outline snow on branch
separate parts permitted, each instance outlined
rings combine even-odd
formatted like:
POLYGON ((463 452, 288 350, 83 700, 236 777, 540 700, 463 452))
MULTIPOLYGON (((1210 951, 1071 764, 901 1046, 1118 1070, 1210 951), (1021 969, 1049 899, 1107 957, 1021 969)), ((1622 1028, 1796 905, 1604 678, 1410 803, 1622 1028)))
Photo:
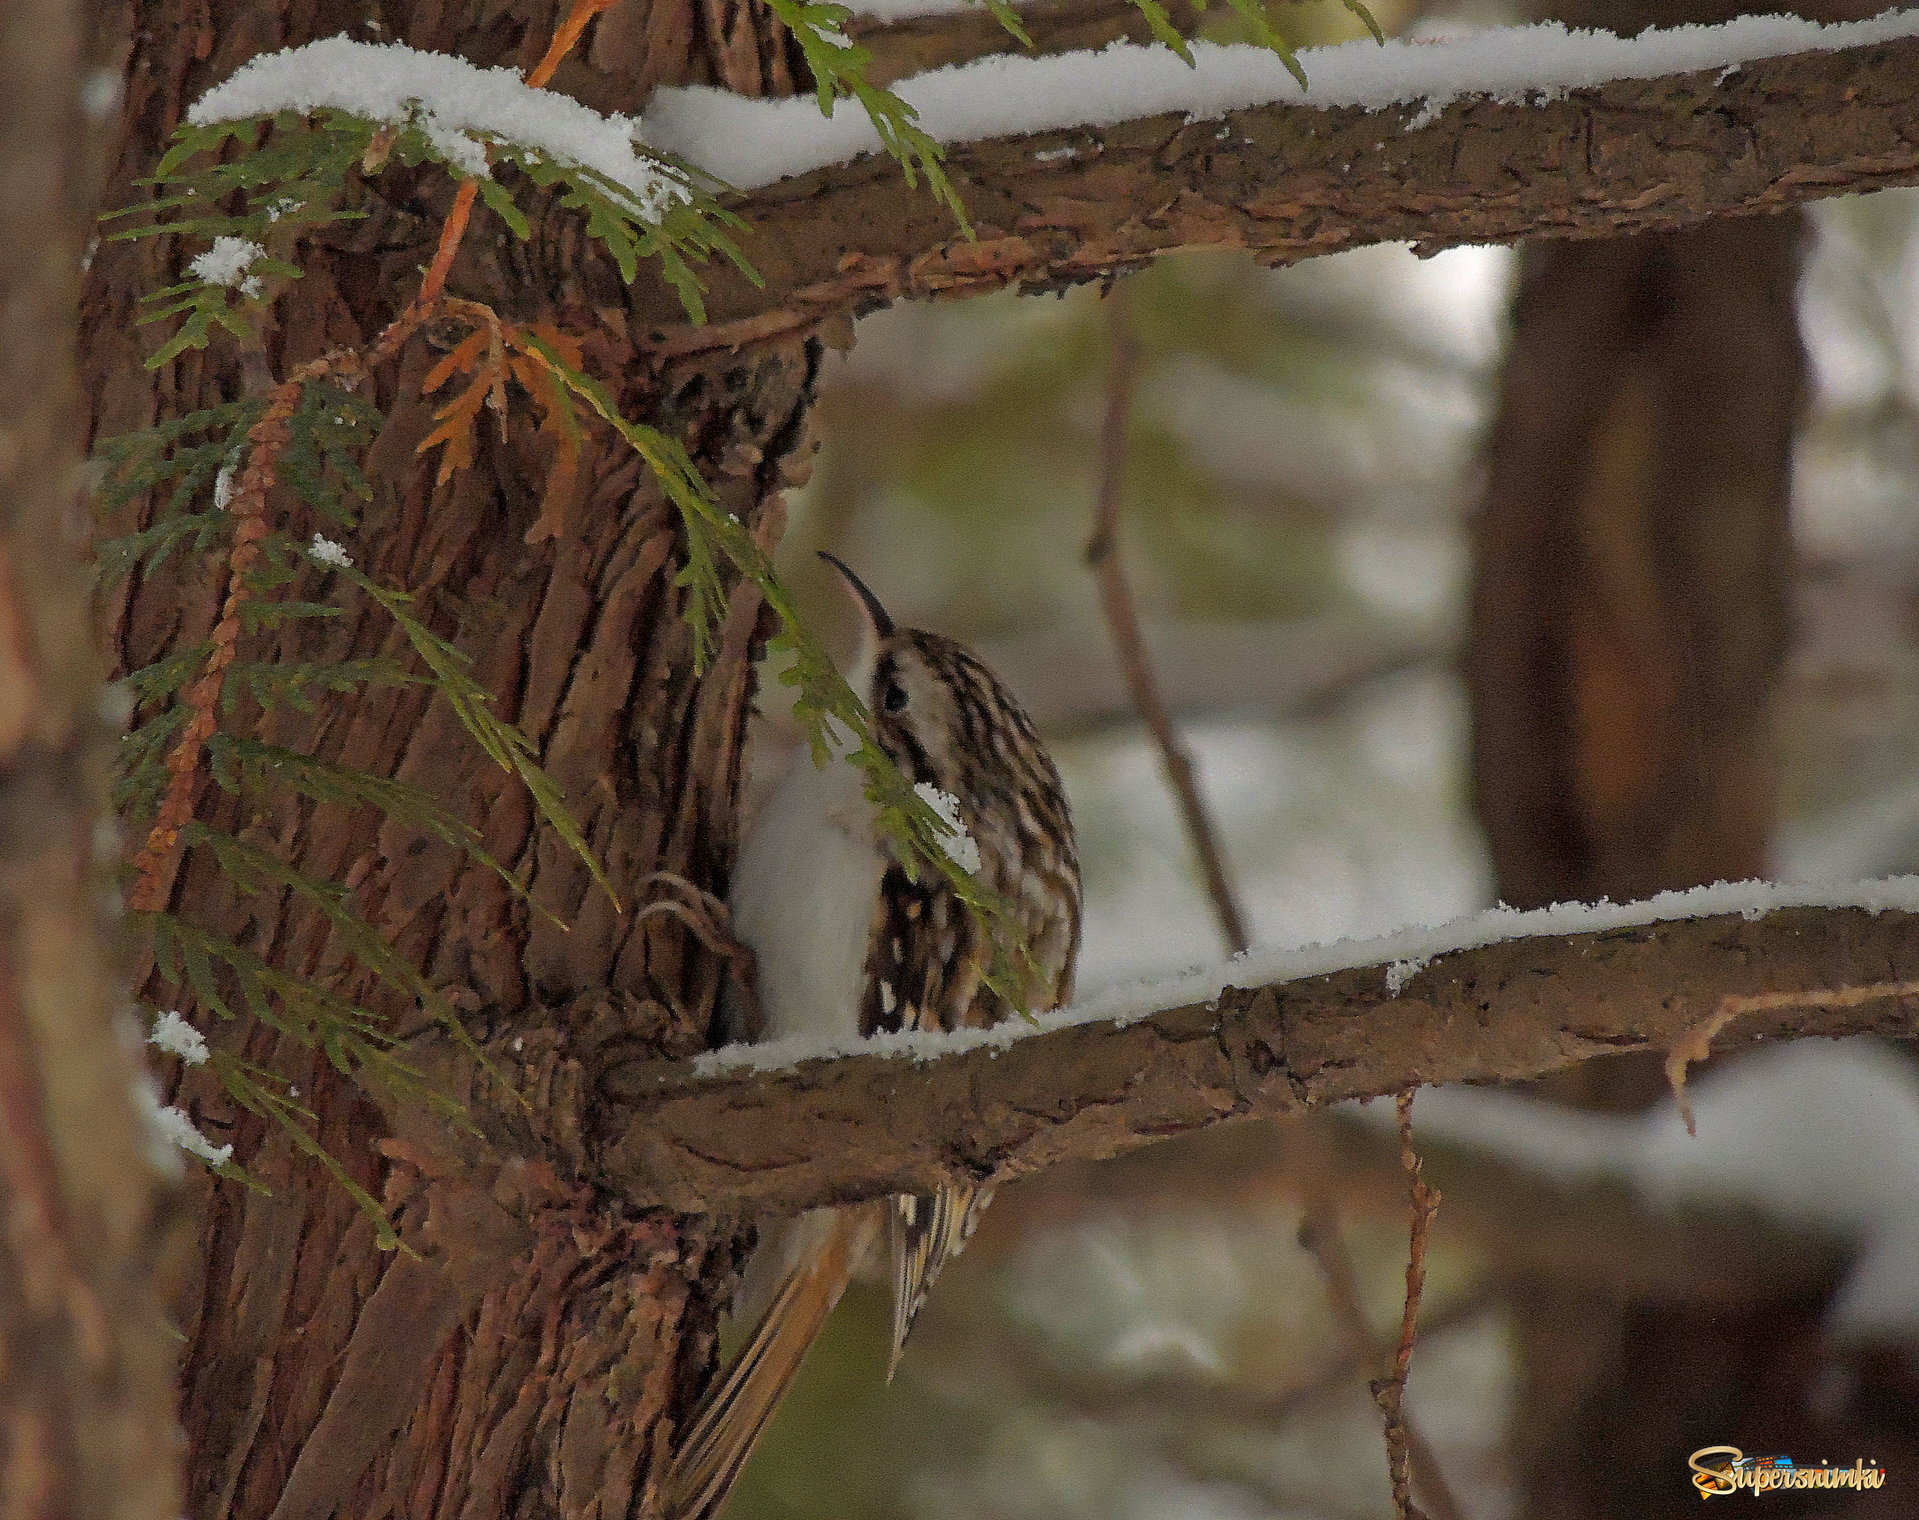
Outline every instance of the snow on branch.
POLYGON ((1350 45, 1301 53, 1311 85, 1302 97, 1277 60, 1257 49, 1207 48, 1198 71, 1146 48, 1036 59, 989 59, 900 83, 930 131, 955 144, 947 164, 980 237, 969 243, 903 184, 890 162, 865 156, 864 126, 842 111, 831 122, 805 116, 803 102, 744 101, 710 91, 663 92, 644 119, 650 139, 738 182, 791 173, 735 205, 754 230, 743 247, 767 281, 762 290, 720 274, 708 304, 714 326, 690 331, 669 308, 636 290, 635 315, 663 354, 736 344, 913 297, 1057 286, 1131 270, 1159 254, 1189 247, 1240 247, 1274 264, 1381 241, 1412 241, 1422 250, 1535 236, 1607 236, 1690 224, 1718 215, 1778 210, 1814 197, 1919 181, 1919 11, 1826 27, 1792 18, 1757 18, 1623 39, 1540 27, 1485 33, 1447 44, 1350 45))
POLYGON ((292 112, 339 111, 368 121, 418 126, 448 164, 478 179, 490 175, 485 142, 510 144, 592 172, 628 191, 641 213, 654 220, 689 197, 685 181, 644 152, 635 122, 619 115, 605 115, 556 91, 529 86, 517 70, 503 67, 483 68, 451 55, 334 36, 296 47, 257 56, 198 99, 186 113, 189 124, 201 126, 292 112))
POLYGON ((1858 991, 1919 978, 1919 878, 1833 892, 1799 892, 1753 884, 1670 895, 1641 904, 1496 915, 1381 942, 1263 955, 1048 1017, 1039 1029, 953 1036, 931 1045, 883 1038, 850 1053, 769 1070, 725 1052, 710 1077, 659 1062, 617 1066, 601 1074, 601 1090, 624 1109, 615 1139, 596 1156, 604 1179, 637 1202, 688 1211, 783 1211, 954 1182, 1002 1181, 1069 1159, 1095 1159, 1236 1118, 1279 1117, 1428 1084, 1524 1080, 1622 1050, 1692 1051, 1712 1029, 1722 1050, 1744 1041, 1865 1033, 1919 1035, 1912 997, 1858 991))

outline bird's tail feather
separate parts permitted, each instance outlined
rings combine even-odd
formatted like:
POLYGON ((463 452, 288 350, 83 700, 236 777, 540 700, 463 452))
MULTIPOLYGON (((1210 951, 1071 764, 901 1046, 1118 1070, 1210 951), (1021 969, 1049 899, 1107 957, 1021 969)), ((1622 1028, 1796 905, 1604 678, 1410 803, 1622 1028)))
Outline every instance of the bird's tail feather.
POLYGON ((713 1520, 721 1511, 746 1462, 790 1384, 807 1351, 837 1303, 868 1243, 873 1220, 864 1209, 833 1210, 829 1228, 781 1280, 766 1310, 738 1357, 701 1405, 677 1451, 666 1484, 664 1511, 669 1520, 713 1520))
POLYGON ((892 1381, 910 1331, 935 1279, 946 1263, 962 1251, 994 1193, 992 1189, 948 1184, 927 1195, 896 1195, 888 1214, 894 1286, 893 1338, 887 1376, 892 1381))

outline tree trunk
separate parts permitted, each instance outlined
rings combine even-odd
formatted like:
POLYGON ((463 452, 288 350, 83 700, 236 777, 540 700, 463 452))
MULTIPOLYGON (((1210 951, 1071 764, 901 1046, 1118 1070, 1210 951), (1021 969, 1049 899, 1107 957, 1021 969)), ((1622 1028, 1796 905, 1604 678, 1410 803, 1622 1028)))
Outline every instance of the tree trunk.
POLYGON ((99 718, 101 673, 76 544, 85 509, 78 493, 82 417, 73 363, 79 272, 98 186, 95 128, 113 109, 90 12, 78 0, 12 0, 0 13, 0 202, 12 231, 0 292, 0 672, 0 1476, 0 1518, 22 1520, 170 1520, 180 1512, 170 1354, 154 1286, 175 1215, 134 1100, 138 1036, 119 1015, 125 994, 101 909, 107 884, 100 859, 107 736, 99 718))
POLYGON ((1710 880, 1763 876, 1773 804, 1770 704, 1785 643, 1791 449, 1804 372, 1793 304, 1803 226, 1797 213, 1622 240, 1534 245, 1527 249, 1476 535, 1478 572, 1467 674, 1473 692, 1476 795, 1502 898, 1522 908, 1607 895, 1623 900, 1710 880))
MULTIPOLYGON (((485 759, 440 700, 417 687, 327 698, 317 712, 237 710, 233 725, 272 743, 421 784, 483 830, 490 853, 530 881, 539 917, 484 867, 416 831, 369 814, 288 797, 244 812, 203 777, 195 816, 266 844, 313 876, 352 885, 355 906, 460 1012, 522 1095, 523 1160, 476 1174, 400 1100, 375 1100, 313 1052, 252 1022, 210 1029, 215 1041, 294 1082, 320 1141, 386 1208, 416 1256, 379 1250, 370 1220, 277 1128, 237 1108, 196 1072, 177 1100, 229 1140, 268 1192, 196 1176, 203 1248, 182 1311, 190 1514, 210 1520, 345 1516, 620 1516, 652 1514, 660 1461, 707 1363, 744 1240, 735 1227, 622 1209, 595 1185, 592 1071, 609 1051, 686 1054, 705 1045, 723 965, 672 914, 636 915, 659 870, 724 893, 759 604, 749 587, 734 594, 713 668, 696 680, 676 575, 684 557, 677 517, 625 445, 591 433, 556 536, 533 535, 550 444, 516 411, 502 439, 484 427, 475 465, 442 487, 414 452, 441 397, 420 397, 421 377, 438 355, 430 336, 415 339, 374 391, 386 422, 366 464, 374 493, 346 547, 367 575, 418 595, 418 612, 465 653, 502 714, 527 731, 625 902, 620 912, 536 817, 524 789, 485 759)), ((723 504, 768 540, 778 532, 778 493, 804 472, 817 344, 793 338, 664 373, 635 344, 618 275, 569 214, 552 212, 523 244, 486 217, 467 235, 448 289, 586 338, 588 364, 628 413, 682 437, 723 504)), ((564 7, 545 0, 472 7, 389 7, 393 30, 369 29, 324 0, 211 0, 182 23, 176 0, 140 0, 127 117, 109 203, 130 202, 188 103, 255 53, 339 31, 525 68, 540 56, 564 7)), ((415 290, 451 194, 444 175, 391 171, 365 192, 366 217, 301 250, 306 275, 280 303, 264 346, 275 375, 332 347, 366 345, 415 290)), ((635 111, 654 84, 706 81, 756 95, 795 87, 787 37, 760 4, 623 0, 596 22, 554 83, 599 108, 635 111)), ((147 373, 134 305, 198 249, 171 239, 109 246, 92 268, 84 360, 99 434, 110 435, 242 394, 239 366, 205 354, 147 373)), ((322 918, 293 894, 239 897, 201 855, 189 855, 172 884, 170 907, 398 1019, 419 1021, 344 961, 322 918)), ((108 608, 119 663, 133 669, 206 634, 220 614, 225 552, 124 587, 108 608)), ((294 594, 340 602, 340 617, 245 651, 246 657, 329 661, 406 650, 387 616, 314 570, 294 594)), ((467 1062, 448 1069, 479 1117, 503 1104, 467 1062)), ((269 513, 300 538, 322 527, 277 489, 269 513)))

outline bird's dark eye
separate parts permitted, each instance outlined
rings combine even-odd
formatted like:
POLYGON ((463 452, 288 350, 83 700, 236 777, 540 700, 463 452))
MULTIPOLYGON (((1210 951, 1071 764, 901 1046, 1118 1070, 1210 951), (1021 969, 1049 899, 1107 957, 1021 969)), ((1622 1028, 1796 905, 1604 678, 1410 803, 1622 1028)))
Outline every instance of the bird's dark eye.
POLYGON ((884 709, 889 712, 899 712, 906 707, 908 699, 905 688, 898 684, 889 684, 883 693, 882 702, 884 709))

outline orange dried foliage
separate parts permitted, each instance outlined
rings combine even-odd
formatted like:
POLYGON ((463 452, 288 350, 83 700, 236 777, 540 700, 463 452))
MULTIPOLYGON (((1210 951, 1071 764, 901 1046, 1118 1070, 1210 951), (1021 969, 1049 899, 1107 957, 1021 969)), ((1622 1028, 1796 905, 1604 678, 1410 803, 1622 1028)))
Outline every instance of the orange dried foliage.
POLYGON ((443 304, 449 312, 475 324, 473 331, 430 369, 422 381, 422 392, 434 394, 460 373, 471 376, 466 386, 435 413, 436 426, 418 444, 417 453, 441 449, 436 481, 440 486, 473 463, 475 432, 483 406, 495 413, 504 439, 508 404, 507 380, 515 381, 531 400, 539 417, 538 430, 553 441, 553 456, 542 491, 540 509, 525 538, 529 544, 560 536, 579 483, 580 430, 567 385, 540 346, 552 352, 568 367, 578 371, 584 359, 580 340, 544 322, 521 325, 504 322, 488 306, 451 298, 443 304))

